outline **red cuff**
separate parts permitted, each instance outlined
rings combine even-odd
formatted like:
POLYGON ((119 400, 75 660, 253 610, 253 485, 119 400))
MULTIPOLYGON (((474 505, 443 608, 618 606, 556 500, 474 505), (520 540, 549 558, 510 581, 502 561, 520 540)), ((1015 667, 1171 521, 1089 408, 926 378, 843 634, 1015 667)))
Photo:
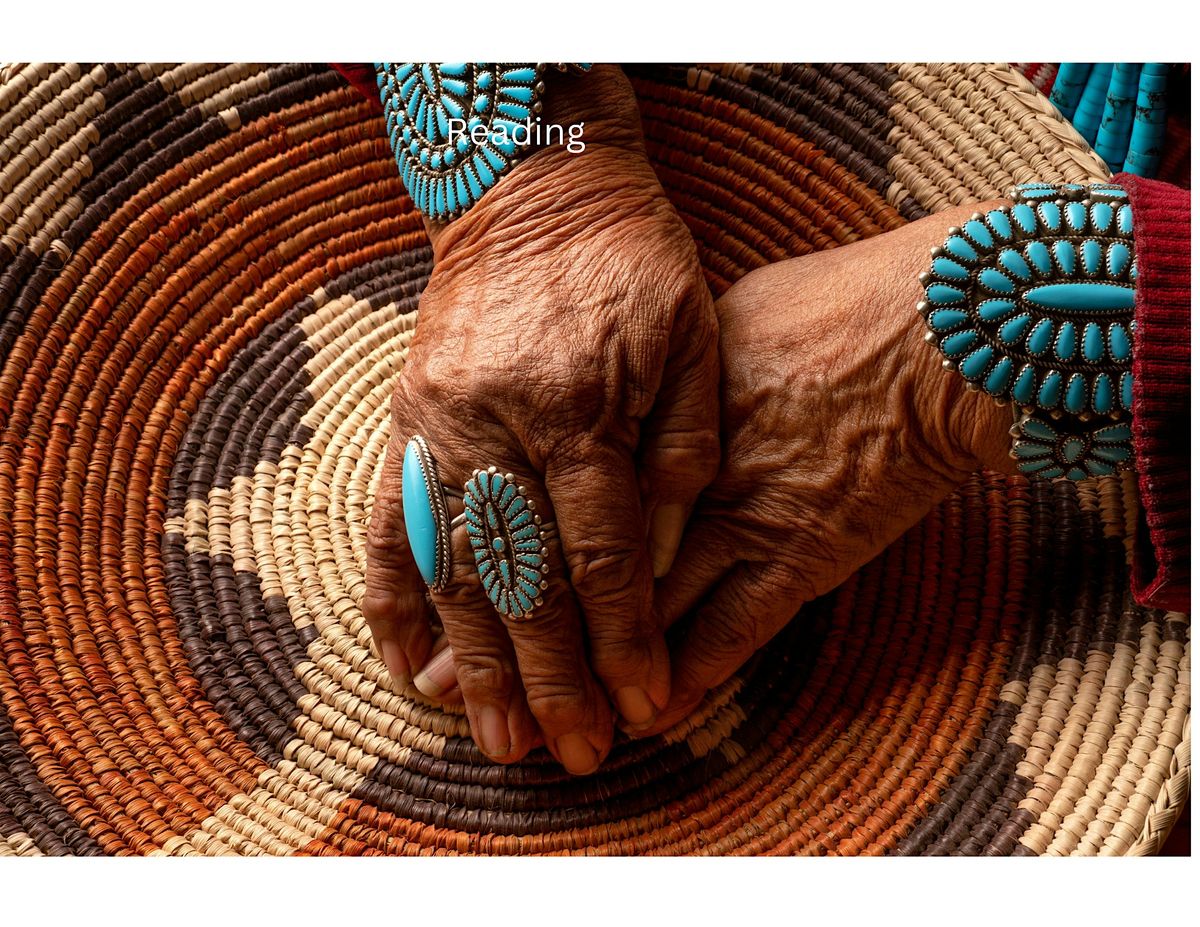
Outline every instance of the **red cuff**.
POLYGON ((1190 611, 1190 193, 1173 185, 1120 173, 1114 179, 1128 191, 1133 208, 1138 277, 1135 303, 1133 436, 1139 493, 1143 510, 1137 534, 1133 574, 1133 593, 1140 604, 1180 611, 1190 611))

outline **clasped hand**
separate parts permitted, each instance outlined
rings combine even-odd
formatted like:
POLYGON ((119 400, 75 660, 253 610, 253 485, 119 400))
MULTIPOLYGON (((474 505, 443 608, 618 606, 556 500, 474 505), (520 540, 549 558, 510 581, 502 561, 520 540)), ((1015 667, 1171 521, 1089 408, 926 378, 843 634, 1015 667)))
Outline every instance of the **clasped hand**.
MULTIPOLYGON (((429 697, 463 701, 475 742, 496 762, 513 762, 541 742, 574 775, 594 771, 610 749, 616 724, 635 736, 659 732, 681 719, 789 621, 804 602, 833 588, 918 520, 981 464, 1009 471, 1006 412, 941 371, 934 352, 922 343, 916 278, 945 229, 986 204, 926 219, 875 239, 755 270, 713 304, 691 238, 655 176, 642 145, 633 93, 618 68, 596 67, 584 93, 564 82, 545 117, 585 121, 586 152, 542 149, 515 169, 460 220, 431 228, 436 270, 421 298, 419 323, 391 405, 391 438, 370 522, 364 615, 397 686, 413 683, 429 697), (543 604, 525 621, 504 620, 486 597, 461 526, 453 536, 452 584, 429 599, 405 538, 400 477, 406 441, 422 434, 448 487, 462 487, 476 467, 516 473, 543 516, 550 568, 543 604), (678 621, 675 650, 669 653, 663 631, 678 621), (446 632, 435 654, 434 621, 446 632)), ((450 494, 452 518, 463 503, 450 494)))

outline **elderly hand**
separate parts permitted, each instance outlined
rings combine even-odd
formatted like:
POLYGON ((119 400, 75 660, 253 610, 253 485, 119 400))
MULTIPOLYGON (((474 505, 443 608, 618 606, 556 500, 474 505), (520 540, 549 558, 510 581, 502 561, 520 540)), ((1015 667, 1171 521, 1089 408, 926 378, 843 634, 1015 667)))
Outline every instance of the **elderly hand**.
POLYGON ((765 267, 744 277, 717 302, 722 364, 722 469, 713 485, 700 497, 673 569, 656 592, 665 623, 686 622, 672 656, 673 675, 670 705, 646 734, 662 730, 686 716, 711 688, 721 684, 791 619, 802 604, 834 588, 903 533, 982 464, 1008 473, 1016 470, 1008 455, 1011 412, 982 393, 968 392, 961 377, 943 372, 938 353, 922 341, 926 329, 915 307, 922 294, 917 278, 929 265, 929 249, 945 240, 947 228, 1001 203, 954 209, 854 245, 765 267))
POLYGON ((518 760, 540 737, 570 773, 594 771, 610 748, 613 728, 610 697, 628 725, 647 725, 667 702, 670 674, 666 646, 652 609, 653 577, 669 568, 692 502, 717 471, 718 366, 715 313, 690 234, 668 201, 645 155, 633 91, 617 67, 598 66, 585 77, 554 76, 542 122, 585 123, 583 153, 545 147, 521 163, 460 219, 431 227, 436 268, 420 302, 419 322, 392 403, 391 438, 369 528, 367 586, 362 606, 381 654, 400 684, 416 671, 416 687, 434 698, 459 686, 475 741, 497 762, 518 760), (459 492, 449 500, 451 518, 462 512, 461 489, 476 468, 514 473, 544 519, 551 567, 543 604, 522 622, 501 619, 483 590, 463 526, 452 529, 453 577, 448 588, 431 596, 451 646, 425 666, 432 644, 425 585, 414 565, 402 518, 400 478, 406 442, 414 434, 425 437, 445 485, 459 492))

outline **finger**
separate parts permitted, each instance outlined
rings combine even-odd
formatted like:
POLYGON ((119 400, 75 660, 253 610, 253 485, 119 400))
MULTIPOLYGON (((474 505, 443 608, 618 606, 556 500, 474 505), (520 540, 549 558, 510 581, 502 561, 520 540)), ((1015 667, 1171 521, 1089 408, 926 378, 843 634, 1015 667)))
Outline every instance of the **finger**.
POLYGON ((552 502, 568 574, 586 626, 592 666, 626 721, 634 727, 648 725, 667 702, 671 677, 666 644, 653 612, 653 577, 647 552, 641 500, 631 458, 620 450, 590 441, 570 455, 553 458, 547 466, 546 488, 552 502))
POLYGON ((778 564, 741 562, 735 567, 700 607, 684 630, 682 641, 674 656, 671 700, 654 725, 645 733, 656 733, 667 729, 689 714, 709 690, 722 684, 794 617, 802 603, 791 588, 791 572, 778 564))
MULTIPOLYGON (((451 580, 444 590, 430 594, 446 635, 447 646, 437 652, 414 680, 414 685, 429 698, 444 701, 458 688, 474 738, 481 750, 496 762, 512 762, 522 757, 532 748, 537 730, 522 687, 512 642, 481 586, 462 519, 451 528, 451 580)), ((452 517, 462 512, 462 500, 448 499, 452 517)))
POLYGON ((649 519, 650 550, 654 577, 666 575, 675 557, 691 507, 701 490, 715 478, 720 461, 719 424, 719 381, 720 371, 716 319, 707 285, 700 279, 687 303, 676 314, 672 343, 653 411, 643 426, 639 467, 649 519))
POLYGON ((402 471, 407 436, 393 431, 387 449, 367 532, 365 588, 361 608, 381 657, 386 664, 396 686, 401 690, 411 682, 413 670, 423 664, 431 651, 432 641, 430 622, 432 615, 426 596, 426 586, 415 564, 404 525, 402 495, 402 471))
MULTIPOLYGON (((481 567, 488 576, 488 589, 495 595, 506 595, 500 576, 518 576, 531 564, 518 565, 517 556, 540 556, 545 567, 545 589, 538 588, 533 608, 503 622, 516 653, 517 662, 528 705, 544 735, 548 748, 571 774, 585 774, 594 771, 612 746, 613 722, 608 700, 595 678, 588 661, 580 613, 572 589, 563 572, 563 557, 553 510, 547 497, 538 498, 510 475, 491 468, 473 475, 468 519, 483 527, 479 553, 481 567), (534 541, 534 551, 522 553, 516 545, 534 541), (520 537, 534 525, 540 525, 533 537, 520 537)), ((470 606, 492 611, 493 620, 499 620, 477 574, 470 606)), ((460 664, 458 678, 466 700, 472 699, 471 683, 461 664, 464 653, 451 635, 460 664)), ((451 620, 438 603, 444 621, 451 620)))

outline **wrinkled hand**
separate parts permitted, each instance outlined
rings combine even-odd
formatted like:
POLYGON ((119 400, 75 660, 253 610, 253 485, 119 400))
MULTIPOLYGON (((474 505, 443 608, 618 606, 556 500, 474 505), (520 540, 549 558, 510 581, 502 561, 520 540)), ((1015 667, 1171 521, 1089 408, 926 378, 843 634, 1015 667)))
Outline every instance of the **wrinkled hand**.
POLYGON ((921 293, 916 277, 929 266, 929 249, 945 240, 947 228, 991 207, 976 205, 933 216, 887 234, 835 250, 771 265, 749 274, 717 301, 722 365, 722 470, 697 504, 674 566, 656 593, 664 621, 685 623, 671 656, 673 668, 671 703, 648 733, 662 730, 686 716, 711 688, 721 684, 795 615, 801 604, 831 590, 908 529, 981 465, 1015 473, 1008 454, 1011 413, 983 394, 968 391, 962 378, 943 372, 937 352, 922 342, 925 328, 915 308, 921 293))
MULTIPOLYGON (((645 725, 667 701, 670 675, 664 638, 652 614, 653 576, 668 569, 694 498, 717 471, 718 367, 715 313, 692 240, 648 164, 632 89, 618 69, 600 66, 584 77, 562 78, 548 92, 544 122, 585 122, 586 151, 575 155, 560 147, 543 149, 520 164, 458 221, 431 226, 436 268, 420 302, 419 322, 392 403, 391 438, 369 528, 367 586, 362 608, 383 657, 400 683, 417 669, 416 686, 433 697, 459 686, 475 740, 489 757, 506 762, 521 758, 540 737, 571 773, 590 773, 609 751, 613 729, 610 696, 629 725, 645 725), (453 529, 453 583, 432 599, 451 646, 426 666, 432 643, 425 586, 413 563, 403 526, 400 480, 405 444, 414 433, 426 438, 445 485, 460 490, 475 469, 494 465, 526 486, 545 522, 551 567, 544 604, 525 622, 503 621, 483 593, 463 527, 453 529)), ((462 511, 461 497, 449 499, 451 518, 462 511)))

